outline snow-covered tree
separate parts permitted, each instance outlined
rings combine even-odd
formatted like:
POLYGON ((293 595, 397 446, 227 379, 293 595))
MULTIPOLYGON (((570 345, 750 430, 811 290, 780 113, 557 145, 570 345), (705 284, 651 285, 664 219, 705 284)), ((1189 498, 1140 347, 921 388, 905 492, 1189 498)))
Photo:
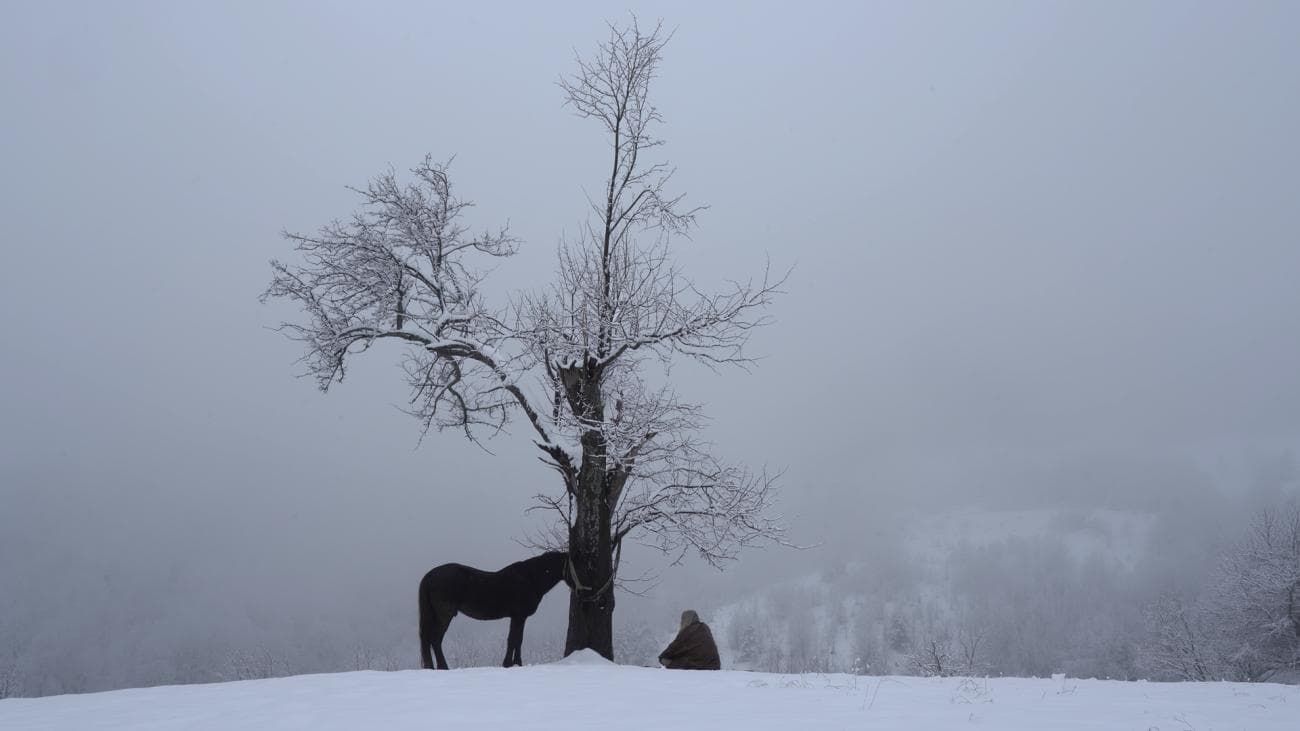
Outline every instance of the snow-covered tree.
POLYGON ((1218 679, 1261 681, 1300 671, 1300 505, 1292 504, 1285 508, 1266 508, 1254 517, 1244 537, 1226 548, 1208 585, 1194 600, 1164 595, 1147 609, 1148 635, 1142 651, 1142 663, 1148 671, 1171 678, 1195 680, 1218 679))
POLYGON ((1201 624, 1200 611, 1196 605, 1175 594, 1164 594, 1149 606, 1145 612, 1148 634, 1139 651, 1139 661, 1142 669, 1158 679, 1201 681, 1216 679, 1213 648, 1201 624))
POLYGON ((555 511, 558 522, 553 542, 567 546, 576 587, 571 596, 566 653, 587 647, 613 657, 612 613, 621 546, 629 538, 648 543, 677 559, 691 551, 715 566, 733 558, 738 548, 781 536, 782 526, 769 512, 774 495, 774 476, 721 461, 697 434, 705 419, 699 405, 684 400, 662 383, 669 363, 685 357, 718 369, 752 364, 744 348, 752 330, 762 324, 780 280, 737 281, 717 293, 701 290, 676 266, 669 250, 670 237, 691 231, 698 211, 667 191, 673 168, 650 157, 663 142, 653 134, 662 117, 648 95, 669 36, 659 26, 646 31, 633 22, 629 27, 610 27, 610 37, 559 86, 574 113, 596 122, 607 138, 610 160, 579 236, 560 245, 557 278, 548 286, 491 304, 483 285, 488 261, 515 253, 519 242, 505 229, 473 233, 461 218, 471 203, 455 194, 447 165, 426 158, 406 184, 391 170, 358 190, 363 205, 351 218, 329 224, 315 234, 286 233, 301 257, 298 262, 273 262, 274 278, 264 297, 291 299, 303 309, 305 320, 285 323, 282 331, 306 345, 305 367, 324 391, 341 380, 351 359, 382 340, 402 343, 412 409, 426 429, 455 429, 474 442, 504 431, 513 421, 522 421, 543 461, 559 476, 558 489, 538 496, 540 506, 555 511))
POLYGON ((951 645, 951 638, 944 628, 937 628, 935 632, 924 635, 911 654, 910 659, 914 670, 920 675, 930 677, 944 677, 953 674, 955 662, 951 645))
POLYGON ((281 655, 265 644, 241 648, 231 651, 227 658, 222 675, 225 680, 238 680, 261 679, 287 675, 292 673, 281 655))
POLYGON ((736 612, 729 625, 728 641, 733 654, 732 660, 737 668, 750 670, 763 666, 765 646, 759 624, 760 620, 756 610, 750 606, 746 605, 736 612))
POLYGON ((19 695, 21 690, 19 670, 16 656, 0 654, 0 700, 19 695))
POLYGON ((1294 503, 1283 509, 1264 509, 1254 519, 1245 537, 1228 549, 1224 556, 1206 601, 1222 657, 1246 680, 1266 680, 1280 673, 1300 671, 1300 504, 1294 503))
POLYGON ((631 623, 622 623, 616 633, 616 645, 622 663, 650 667, 658 667, 657 658, 659 653, 666 645, 663 633, 658 631, 643 620, 638 620, 631 623))

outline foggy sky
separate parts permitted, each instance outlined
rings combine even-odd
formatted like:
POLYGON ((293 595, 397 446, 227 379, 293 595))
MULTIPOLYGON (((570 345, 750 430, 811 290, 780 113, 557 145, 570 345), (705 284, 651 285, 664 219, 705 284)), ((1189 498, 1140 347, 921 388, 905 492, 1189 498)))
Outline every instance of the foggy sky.
MULTIPOLYGON (((678 28, 652 95, 665 118, 663 156, 679 166, 673 189, 711 206, 677 256, 703 287, 760 272, 765 260, 795 271, 753 348, 766 358, 754 373, 715 374, 685 365, 673 373, 683 397, 706 402, 723 455, 786 469, 783 501, 800 541, 817 542, 916 494, 979 498, 1019 484, 1020 496, 1064 482, 1083 492, 1095 485, 1075 469, 1102 459, 1123 474, 1212 481, 1255 455, 1290 450, 1300 436, 1300 205, 1300 52, 1296 3, 1082 3, 638 5, 639 17, 678 28)), ((509 224, 524 246, 488 282, 496 301, 549 280, 559 237, 575 230, 606 167, 601 130, 564 109, 554 81, 604 37, 604 20, 624 20, 609 4, 81 3, 18 3, 0 8, 0 200, 4 256, 0 271, 0 551, 0 569, 38 560, 53 583, 62 571, 175 572, 227 587, 233 602, 304 581, 372 601, 371 592, 408 591, 427 567, 451 559, 490 567, 521 557, 529 495, 555 487, 524 438, 498 437, 489 456, 451 432, 418 439, 392 351, 371 351, 327 397, 296 376, 299 347, 267 329, 294 312, 282 304, 259 305, 272 257, 292 256, 279 230, 307 231, 355 209, 354 186, 386 168, 456 155, 452 176, 479 226, 509 224)))

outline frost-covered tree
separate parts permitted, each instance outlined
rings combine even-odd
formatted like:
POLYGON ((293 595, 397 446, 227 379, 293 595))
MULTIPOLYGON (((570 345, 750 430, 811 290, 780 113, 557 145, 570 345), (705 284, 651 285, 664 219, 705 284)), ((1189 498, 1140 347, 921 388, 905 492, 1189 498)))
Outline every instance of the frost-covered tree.
POLYGON ((1266 680, 1280 673, 1300 671, 1300 503, 1281 509, 1265 509, 1255 517, 1245 537, 1228 549, 1224 556, 1206 601, 1222 658, 1246 680, 1266 680))
POLYGON ((1140 658, 1146 670, 1166 677, 1195 680, 1222 679, 1260 681, 1300 672, 1300 504, 1282 508, 1266 508, 1255 516, 1244 536, 1224 551, 1208 586, 1194 600, 1163 596, 1147 609, 1148 633, 1140 658))
POLYGON ((18 664, 15 656, 6 656, 0 653, 0 700, 19 695, 21 690, 18 664))
POLYGON ((1200 612, 1195 604, 1173 594, 1163 594, 1146 609, 1147 636, 1139 651, 1139 662, 1143 670, 1160 679, 1203 681, 1216 679, 1215 664, 1212 647, 1201 624, 1200 612))
POLYGON ((227 658, 222 676, 228 680, 242 680, 271 678, 291 674, 290 669, 281 655, 267 645, 261 644, 256 646, 241 648, 231 651, 227 658))
POLYGON ((622 663, 650 667, 658 667, 657 658, 659 653, 666 645, 663 633, 657 631, 644 621, 640 620, 627 624, 621 624, 616 633, 616 645, 622 663))
POLYGON ((634 23, 614 28, 593 57, 578 60, 576 73, 559 82, 567 103, 578 116, 595 121, 606 137, 610 159, 580 234, 560 246, 557 276, 551 285, 492 304, 483 286, 489 260, 514 254, 519 242, 505 229, 473 233, 461 218, 471 203, 455 194, 447 166, 426 157, 406 184, 391 170, 360 189, 361 210, 312 234, 286 233, 302 259, 296 262, 273 262, 274 278, 264 297, 289 299, 301 306, 306 319, 283 324, 283 332, 306 345, 305 366, 324 391, 341 380, 351 359, 382 340, 402 343, 413 413, 428 429, 454 429, 476 443, 521 421, 543 461, 558 475, 558 489, 538 495, 539 506, 554 511, 558 521, 553 543, 567 545, 575 588, 571 595, 566 653, 587 647, 613 658, 612 614, 621 547, 631 537, 679 558, 691 551, 715 566, 732 558, 739 547, 781 536, 781 523, 770 514, 774 476, 724 462, 697 436, 704 419, 699 405, 682 399, 664 383, 668 364, 683 357, 717 368, 748 366, 745 344, 776 293, 779 280, 738 281, 717 292, 702 291, 676 266, 669 250, 670 237, 691 231, 698 211, 667 191, 673 168, 650 158, 662 143, 653 131, 662 120, 649 95, 668 36, 659 26, 646 31, 634 23))
POLYGON ((762 666, 764 659, 764 641, 759 629, 759 618, 756 610, 749 606, 745 606, 733 616, 729 628, 728 640, 733 654, 733 661, 737 668, 749 670, 762 666))
POLYGON ((934 633, 925 635, 911 654, 910 660, 915 671, 924 677, 945 677, 954 673, 953 664, 951 638, 942 628, 934 633))
POLYGON ((0 700, 22 694, 22 671, 25 641, 21 640, 18 628, 7 616, 0 616, 0 700))

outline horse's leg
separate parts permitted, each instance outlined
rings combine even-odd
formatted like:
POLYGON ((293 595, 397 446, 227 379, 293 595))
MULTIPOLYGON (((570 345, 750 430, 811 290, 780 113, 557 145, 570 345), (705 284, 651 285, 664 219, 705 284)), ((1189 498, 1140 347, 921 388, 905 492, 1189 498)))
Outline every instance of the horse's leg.
POLYGON ((418 634, 420 642, 421 666, 425 669, 432 669, 434 666, 431 654, 431 645, 437 622, 437 616, 427 596, 426 584, 422 580, 418 596, 418 634))
POLYGON ((515 649, 514 664, 517 666, 522 666, 522 643, 525 625, 527 617, 520 617, 518 633, 515 643, 515 649))
POLYGON ((440 607, 437 613, 436 622, 433 634, 433 651, 436 657, 437 669, 444 670, 450 669, 445 657, 442 648, 442 643, 449 626, 450 622, 454 616, 454 612, 447 611, 446 608, 440 607))
POLYGON ((421 660, 423 669, 434 669, 434 664, 431 652, 431 646, 430 642, 421 637, 421 660))
POLYGON ((429 633, 423 623, 423 618, 419 632, 421 659, 421 667, 424 669, 431 669, 434 667, 431 652, 431 638, 429 633))
POLYGON ((447 670, 447 658, 442 655, 442 637, 446 635, 448 626, 456 614, 456 610, 440 602, 429 602, 426 613, 421 610, 420 617, 420 658, 427 670, 432 668, 434 658, 438 661, 438 670, 447 670), (433 658, 429 658, 429 649, 431 645, 433 649, 433 658))
POLYGON ((516 666, 522 666, 522 642, 526 617, 521 617, 518 621, 518 630, 514 639, 513 648, 514 646, 513 664, 516 666))
POLYGON ((505 659, 503 663, 503 667, 510 667, 513 665, 522 665, 521 650, 522 638, 526 617, 518 616, 511 618, 505 659))

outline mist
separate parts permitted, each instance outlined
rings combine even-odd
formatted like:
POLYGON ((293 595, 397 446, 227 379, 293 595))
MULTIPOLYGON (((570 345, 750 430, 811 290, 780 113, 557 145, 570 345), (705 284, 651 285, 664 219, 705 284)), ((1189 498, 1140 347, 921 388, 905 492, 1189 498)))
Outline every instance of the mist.
MULTIPOLYGON (((772 269, 792 272, 751 348, 763 358, 750 374, 682 364, 670 373, 678 391, 708 408, 707 437, 729 458, 782 471, 780 508, 796 545, 745 552, 726 572, 637 549, 627 561, 658 578, 619 595, 616 625, 628 661, 651 663, 685 607, 719 619, 718 638, 738 646, 746 613, 819 628, 793 596, 810 580, 830 597, 856 591, 880 604, 922 592, 914 551, 928 526, 951 531, 956 516, 1025 515, 1027 533, 979 529, 982 543, 935 558, 991 595, 1031 574, 1016 557, 1060 551, 1061 577, 1089 561, 1063 548, 1074 534, 1100 533, 1104 566, 1069 586, 1094 596, 1118 646, 1137 634, 1142 606, 1164 587, 1197 587, 1255 512, 1297 495, 1300 434, 1300 286, 1300 91, 1299 7, 1284 2, 1194 6, 1062 4, 726 4, 634 4, 632 11, 676 30, 653 90, 675 189, 706 209, 690 239, 672 243, 681 266, 704 288, 772 269)), ((487 287, 499 300, 550 281, 558 241, 577 230, 607 163, 600 136, 563 106, 555 81, 623 15, 605 4, 456 6, 421 3, 203 6, 162 3, 11 3, 0 26, 0 181, 4 250, 0 284, 0 644, 28 695, 295 672, 416 665, 415 584, 428 568, 450 560, 493 569, 530 554, 533 494, 559 489, 518 424, 480 449, 452 432, 421 434, 392 352, 377 348, 325 396, 302 374, 300 347, 272 330, 295 313, 287 303, 258 301, 271 276, 268 260, 292 255, 280 231, 308 231, 355 210, 355 187, 382 171, 447 158, 474 228, 508 224, 522 248, 491 272, 487 287)), ((505 626, 460 620, 450 629, 454 664, 497 664, 505 626)), ((523 649, 528 663, 559 656, 566 599, 549 595, 523 649)), ((1006 672, 1056 673, 1055 655, 1005 650, 1006 672)), ((784 650, 751 649, 749 662, 798 671, 823 667, 784 650)), ((1082 671, 1123 666, 1114 656, 1082 671)))

